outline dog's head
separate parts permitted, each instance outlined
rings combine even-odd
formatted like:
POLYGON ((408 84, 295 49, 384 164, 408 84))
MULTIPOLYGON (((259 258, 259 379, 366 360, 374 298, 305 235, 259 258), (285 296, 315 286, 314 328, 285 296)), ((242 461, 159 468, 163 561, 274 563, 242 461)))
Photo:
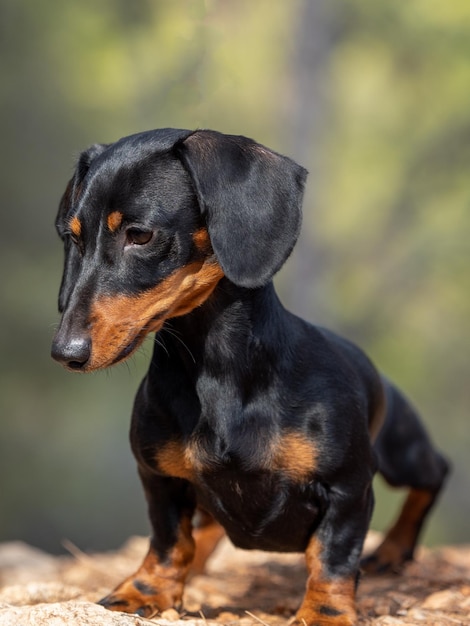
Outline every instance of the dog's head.
POLYGON ((63 316, 53 342, 52 356, 71 370, 89 371, 109 366, 129 356, 142 342, 147 333, 159 330, 167 318, 184 315, 205 302, 223 276, 241 287, 256 288, 266 284, 280 268, 292 250, 298 235, 301 219, 301 202, 306 171, 294 162, 244 137, 224 135, 213 131, 191 131, 165 129, 137 134, 108 145, 96 145, 81 154, 74 174, 61 200, 56 225, 65 247, 65 262, 58 307, 63 316))

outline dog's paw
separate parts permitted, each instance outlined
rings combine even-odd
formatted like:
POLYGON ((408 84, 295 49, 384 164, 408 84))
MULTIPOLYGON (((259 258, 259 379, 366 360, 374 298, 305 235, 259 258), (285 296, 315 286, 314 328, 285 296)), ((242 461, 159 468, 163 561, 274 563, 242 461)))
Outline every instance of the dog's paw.
POLYGON ((355 626, 357 619, 355 611, 351 610, 347 611, 340 610, 328 605, 326 606, 320 606, 313 610, 308 611, 300 610, 294 618, 289 622, 289 626, 355 626))
POLYGON ((354 626, 358 620, 355 608, 354 587, 354 580, 343 581, 313 582, 309 580, 306 596, 292 621, 292 626, 354 626))
POLYGON ((413 555, 408 546, 401 545, 400 543, 386 538, 380 546, 370 555, 361 560, 361 570, 368 574, 380 575, 381 574, 400 573, 406 563, 412 559, 413 555))
POLYGON ((173 608, 178 610, 181 606, 181 601, 183 589, 183 585, 174 581, 169 580, 157 581, 159 584, 155 585, 137 577, 131 577, 126 580, 113 591, 98 602, 102 606, 110 610, 136 614, 142 617, 150 618, 168 609, 173 608))

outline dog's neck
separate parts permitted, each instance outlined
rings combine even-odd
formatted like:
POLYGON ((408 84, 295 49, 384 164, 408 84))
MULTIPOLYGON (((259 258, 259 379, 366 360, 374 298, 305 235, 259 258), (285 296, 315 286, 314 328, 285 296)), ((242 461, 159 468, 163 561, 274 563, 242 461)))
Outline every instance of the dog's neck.
POLYGON ((203 360, 206 364, 211 362, 213 367, 251 369, 253 365, 253 353, 257 350, 269 351, 270 342, 279 347, 282 337, 286 312, 279 299, 271 282, 258 289, 248 289, 237 286, 227 279, 223 278, 207 301, 186 315, 168 320, 162 333, 162 340, 168 350, 174 350, 183 358, 195 361, 196 369, 203 360))
POLYGON ((279 375, 279 368, 284 367, 291 354, 286 337, 289 331, 289 316, 282 306, 271 283, 259 289, 245 289, 236 286, 224 277, 207 301, 187 315, 170 319, 156 338, 154 354, 148 377, 155 389, 178 388, 179 384, 184 393, 177 401, 180 408, 192 391, 197 397, 185 412, 185 425, 180 424, 177 411, 171 412, 172 400, 168 400, 167 412, 171 417, 168 429, 176 428, 176 422, 184 432, 189 421, 194 429, 197 423, 211 433, 211 446, 223 445, 228 440, 233 441, 235 436, 232 432, 234 425, 241 424, 245 416, 243 406, 253 401, 253 388, 261 396, 273 388, 273 382, 279 375), (196 412, 191 410, 194 405, 200 407, 196 412))

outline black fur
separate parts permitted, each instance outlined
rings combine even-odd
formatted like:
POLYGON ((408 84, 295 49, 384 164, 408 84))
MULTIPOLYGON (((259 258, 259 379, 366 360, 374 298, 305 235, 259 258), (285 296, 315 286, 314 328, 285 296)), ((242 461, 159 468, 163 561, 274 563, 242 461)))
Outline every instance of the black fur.
MULTIPOLYGON (((319 567, 308 566, 323 583, 356 580, 362 547, 373 506, 372 479, 377 466, 391 485, 412 487, 409 510, 397 527, 413 537, 402 546, 394 531, 385 539, 387 549, 377 552, 367 563, 378 569, 397 567, 412 555, 421 524, 443 482, 448 465, 433 448, 415 412, 389 382, 384 380, 361 350, 327 330, 313 326, 283 309, 270 280, 289 256, 299 232, 305 169, 245 137, 226 136, 212 131, 164 130, 136 134, 108 146, 96 145, 82 155, 59 208, 57 229, 65 244, 66 261, 59 300, 62 321, 53 343, 52 356, 71 370, 88 371, 116 363, 131 354, 148 330, 158 331, 152 361, 136 397, 130 438, 146 493, 153 532, 151 553, 162 568, 175 566, 174 548, 181 543, 182 522, 200 508, 214 517, 237 546, 279 551, 307 551, 308 562, 315 552, 319 567), (212 276, 215 267, 221 269, 209 294, 200 302, 189 287, 186 294, 175 276, 196 276, 212 276), (143 308, 152 289, 161 296, 162 307, 148 320, 143 308), (113 211, 118 214, 118 228, 108 221, 113 211), (391 544, 397 555, 395 562, 388 557, 391 544), (135 305, 137 312, 134 320, 127 310, 135 305), (204 245, 203 232, 208 232, 210 241, 204 245), (180 309, 171 301, 181 297, 180 309), (106 322, 109 311, 116 317, 106 322)), ((354 620, 335 596, 317 598, 318 591, 308 591, 297 619, 320 623, 349 624, 354 620)), ((138 599, 134 605, 121 587, 103 603, 107 606, 142 612, 138 599)), ((157 579, 134 579, 134 590, 159 588, 157 579)), ((165 607, 166 600, 156 599, 145 615, 165 607)))

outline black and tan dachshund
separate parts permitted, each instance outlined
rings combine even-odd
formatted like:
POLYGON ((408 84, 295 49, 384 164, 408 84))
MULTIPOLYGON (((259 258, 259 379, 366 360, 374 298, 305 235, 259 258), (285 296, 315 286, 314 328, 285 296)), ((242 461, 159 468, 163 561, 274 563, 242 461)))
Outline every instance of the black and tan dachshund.
POLYGON ((65 267, 59 296, 61 322, 53 341, 52 357, 74 372, 88 372, 113 365, 132 355, 148 333, 156 332, 152 361, 137 395, 132 417, 131 443, 147 499, 152 530, 149 552, 138 570, 100 602, 107 608, 147 616, 181 604, 185 580, 191 568, 200 569, 224 533, 240 548, 286 552, 305 551, 309 575, 305 597, 296 615, 297 624, 350 625, 356 621, 355 595, 363 543, 373 508, 372 478, 377 468, 391 485, 410 487, 401 515, 364 567, 376 571, 395 570, 412 557, 420 529, 443 483, 448 467, 444 458, 435 451, 414 410, 395 387, 381 376, 360 349, 329 331, 310 324, 282 308, 271 280, 289 256, 299 233, 305 169, 250 139, 207 131, 164 129, 132 135, 109 145, 95 145, 82 154, 61 202, 56 225, 65 246, 65 267))

